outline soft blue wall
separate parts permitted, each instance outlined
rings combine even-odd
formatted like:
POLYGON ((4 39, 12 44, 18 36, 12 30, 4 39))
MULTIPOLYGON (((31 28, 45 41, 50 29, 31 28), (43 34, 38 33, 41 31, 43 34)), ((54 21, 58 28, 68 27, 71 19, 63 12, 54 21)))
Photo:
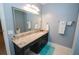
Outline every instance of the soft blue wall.
POLYGON ((73 43, 75 30, 76 26, 77 19, 78 15, 78 4, 44 4, 42 8, 42 12, 43 26, 44 24, 47 20, 50 28, 49 29, 49 41, 51 41, 51 42, 59 44, 67 47, 71 48, 73 43), (58 34, 58 30, 59 22, 60 20, 69 21, 76 21, 72 24, 73 25, 68 27, 68 25, 66 28, 65 35, 62 35, 58 34))
POLYGON ((73 54, 78 55, 79 55, 79 13, 78 15, 78 19, 76 28, 74 40, 72 50, 73 54))
POLYGON ((79 55, 79 30, 78 32, 77 39, 74 49, 74 53, 72 54, 79 55))

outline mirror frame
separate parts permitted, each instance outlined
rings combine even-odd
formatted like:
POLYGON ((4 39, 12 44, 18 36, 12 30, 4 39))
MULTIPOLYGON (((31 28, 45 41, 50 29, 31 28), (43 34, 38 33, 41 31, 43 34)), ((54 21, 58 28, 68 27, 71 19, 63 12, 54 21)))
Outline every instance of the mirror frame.
MULTIPOLYGON (((14 30, 15 35, 16 33, 16 29, 15 22, 15 18, 14 11, 17 10, 23 12, 27 12, 24 10, 19 8, 13 7, 12 6, 12 10, 13 22, 14 26, 13 24, 14 30)), ((42 29, 42 12, 41 10, 40 12, 40 20, 41 18, 40 25, 40 29, 42 29)), ((42 11, 42 6, 41 5, 41 9, 42 11)))

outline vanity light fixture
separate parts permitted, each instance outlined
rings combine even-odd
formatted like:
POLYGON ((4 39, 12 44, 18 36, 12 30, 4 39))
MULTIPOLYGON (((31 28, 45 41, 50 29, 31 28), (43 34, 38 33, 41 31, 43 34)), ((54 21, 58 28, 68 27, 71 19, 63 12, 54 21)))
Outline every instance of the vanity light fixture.
POLYGON ((38 7, 34 5, 32 5, 32 8, 39 12, 40 11, 38 7))
POLYGON ((25 4, 27 5, 23 7, 23 9, 30 12, 34 14, 37 14, 38 15, 40 10, 39 9, 37 6, 29 4, 25 4))

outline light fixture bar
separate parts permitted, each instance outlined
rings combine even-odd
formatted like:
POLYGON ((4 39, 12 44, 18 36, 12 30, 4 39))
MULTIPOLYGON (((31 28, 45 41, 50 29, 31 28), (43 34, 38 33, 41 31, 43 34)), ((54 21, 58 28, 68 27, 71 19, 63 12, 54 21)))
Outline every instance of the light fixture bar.
POLYGON ((39 8, 34 5, 27 4, 27 5, 22 8, 25 10, 31 12, 38 15, 40 10, 39 9, 39 8))

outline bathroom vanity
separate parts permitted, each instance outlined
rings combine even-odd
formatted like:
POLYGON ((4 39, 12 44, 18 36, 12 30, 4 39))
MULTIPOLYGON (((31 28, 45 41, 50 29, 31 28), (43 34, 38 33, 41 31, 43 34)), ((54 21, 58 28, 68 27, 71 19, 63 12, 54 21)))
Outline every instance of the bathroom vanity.
MULTIPOLYGON (((40 29, 44 29, 42 27, 42 22, 41 15, 40 11, 37 16, 37 14, 34 14, 28 11, 21 9, 13 7, 12 9, 13 15, 14 26, 15 36, 14 36, 12 41, 13 41, 15 52, 16 55, 24 55, 25 53, 28 49, 35 53, 35 54, 39 54, 43 47, 47 44, 48 40, 48 29, 42 30, 40 29)), ((36 5, 40 8, 41 5, 36 5)), ((49 27, 47 26, 46 26, 47 28, 49 27)))
POLYGON ((18 34, 14 36, 12 41, 13 41, 15 52, 16 55, 24 55, 24 53, 28 48, 35 53, 38 54, 47 43, 48 41, 48 31, 46 30, 36 30, 32 31, 26 32, 19 34, 18 34))

